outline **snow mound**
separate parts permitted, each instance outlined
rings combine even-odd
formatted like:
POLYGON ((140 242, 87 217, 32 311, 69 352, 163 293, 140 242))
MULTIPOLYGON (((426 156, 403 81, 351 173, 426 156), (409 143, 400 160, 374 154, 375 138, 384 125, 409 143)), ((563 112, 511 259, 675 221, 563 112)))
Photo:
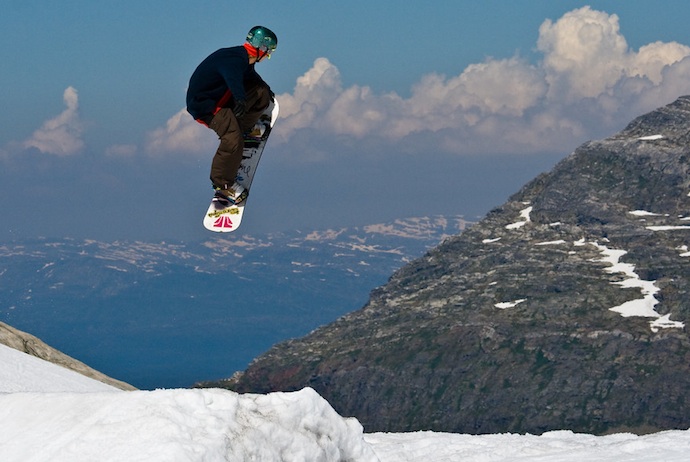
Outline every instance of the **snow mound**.
POLYGON ((364 440, 362 427, 357 420, 342 418, 313 389, 307 388, 297 392, 262 395, 239 395, 230 391, 215 389, 85 393, 19 393, 0 395, 0 445, 3 462, 31 460, 35 462, 84 461, 249 461, 378 461, 376 455, 364 440))

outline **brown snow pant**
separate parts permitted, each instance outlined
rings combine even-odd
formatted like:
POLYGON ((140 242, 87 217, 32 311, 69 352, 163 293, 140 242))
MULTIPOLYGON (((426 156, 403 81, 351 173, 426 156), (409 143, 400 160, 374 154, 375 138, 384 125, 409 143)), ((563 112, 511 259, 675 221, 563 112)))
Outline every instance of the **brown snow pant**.
POLYGON ((243 135, 255 125, 263 111, 268 107, 271 97, 269 88, 264 85, 256 85, 245 88, 247 111, 238 121, 231 108, 221 108, 213 117, 208 125, 219 137, 220 143, 212 161, 210 178, 215 188, 228 189, 234 184, 241 162, 244 144, 243 135))

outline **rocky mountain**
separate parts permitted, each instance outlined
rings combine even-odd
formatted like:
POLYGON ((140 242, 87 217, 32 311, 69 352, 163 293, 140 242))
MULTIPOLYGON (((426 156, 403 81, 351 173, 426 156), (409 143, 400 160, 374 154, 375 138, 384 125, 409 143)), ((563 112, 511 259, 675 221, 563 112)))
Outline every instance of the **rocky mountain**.
POLYGON ((343 415, 356 416, 368 432, 430 430, 462 433, 541 432, 558 429, 601 434, 616 431, 646 432, 690 427, 690 340, 687 332, 690 304, 690 96, 635 119, 624 130, 608 139, 585 143, 546 174, 538 176, 478 223, 398 270, 386 284, 374 291, 364 307, 302 338, 279 344, 252 362, 246 371, 221 384, 240 392, 263 392, 313 387, 343 415))
POLYGON ((240 235, 217 236, 212 234, 202 242, 103 242, 91 240, 24 240, 0 244, 0 320, 37 336, 55 347, 101 371, 142 388, 190 386, 197 381, 223 377, 245 368, 250 360, 280 340, 300 336, 363 305, 371 289, 383 283, 392 272, 465 227, 466 223, 461 217, 412 218, 358 228, 270 234, 258 236, 240 235))
POLYGON ((0 322, 0 344, 2 344, 60 366, 117 388, 127 391, 135 390, 135 387, 121 381, 111 378, 100 372, 93 369, 81 362, 76 360, 53 348, 34 336, 14 328, 4 323, 0 322))

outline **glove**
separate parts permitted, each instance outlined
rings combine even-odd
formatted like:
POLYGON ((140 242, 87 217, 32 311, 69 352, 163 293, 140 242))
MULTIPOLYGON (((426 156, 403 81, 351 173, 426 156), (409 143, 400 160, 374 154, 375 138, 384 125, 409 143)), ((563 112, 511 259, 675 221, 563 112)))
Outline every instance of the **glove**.
POLYGON ((237 119, 239 119, 246 114, 246 101, 244 100, 236 100, 233 109, 233 113, 237 119))

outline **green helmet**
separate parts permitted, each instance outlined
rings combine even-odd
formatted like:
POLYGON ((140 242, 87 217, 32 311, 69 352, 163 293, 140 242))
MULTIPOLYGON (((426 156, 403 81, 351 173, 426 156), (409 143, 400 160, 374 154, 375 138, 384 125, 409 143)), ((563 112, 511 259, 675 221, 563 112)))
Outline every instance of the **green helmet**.
POLYGON ((248 33, 246 39, 249 44, 261 51, 269 54, 276 50, 278 40, 275 34, 268 28, 261 26, 254 26, 248 33))

